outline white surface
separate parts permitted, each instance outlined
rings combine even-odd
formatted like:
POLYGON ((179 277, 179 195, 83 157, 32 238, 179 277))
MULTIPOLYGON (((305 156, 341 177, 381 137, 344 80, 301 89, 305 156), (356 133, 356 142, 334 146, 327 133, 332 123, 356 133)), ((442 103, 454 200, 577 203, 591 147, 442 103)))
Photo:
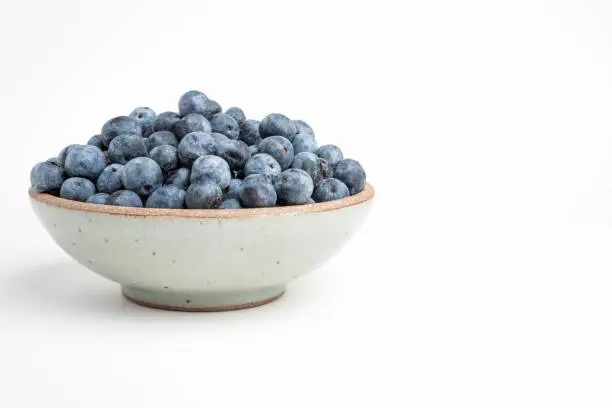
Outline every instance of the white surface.
POLYGON ((0 276, 0 407, 285 407, 341 406, 420 407, 607 407, 611 406, 612 218, 612 119, 612 3, 603 0, 431 1, 322 2, 248 1, 141 2, 2 2, 0 13, 2 144, 2 244, 0 276), (255 119, 275 110, 310 122, 320 141, 340 144, 348 156, 362 160, 379 198, 366 224, 339 256, 317 272, 295 283, 283 299, 263 308, 227 314, 190 315, 151 311, 122 301, 115 286, 70 261, 46 235, 27 204, 26 188, 30 166, 69 143, 87 140, 110 117, 146 103, 159 111, 173 109, 181 93, 189 88, 200 88, 226 107, 237 104, 255 119))

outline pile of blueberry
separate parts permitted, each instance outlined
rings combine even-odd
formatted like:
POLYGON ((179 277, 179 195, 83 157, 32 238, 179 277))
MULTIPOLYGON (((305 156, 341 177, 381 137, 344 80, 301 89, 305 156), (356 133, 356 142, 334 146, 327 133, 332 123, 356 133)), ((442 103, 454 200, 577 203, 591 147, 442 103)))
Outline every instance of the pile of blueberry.
POLYGON ((267 116, 261 121, 247 119, 240 108, 232 107, 223 113, 220 105, 200 91, 189 91, 179 99, 179 113, 165 112, 158 115, 150 108, 137 108, 128 116, 120 116, 105 122, 100 135, 92 136, 87 145, 68 145, 56 157, 35 165, 31 172, 31 185, 40 193, 49 193, 67 199, 99 204, 135 207, 208 209, 217 208, 233 209, 306 204, 340 199, 361 192, 365 186, 365 172, 357 161, 344 158, 341 150, 335 145, 318 146, 312 129, 307 123, 274 113, 267 116))

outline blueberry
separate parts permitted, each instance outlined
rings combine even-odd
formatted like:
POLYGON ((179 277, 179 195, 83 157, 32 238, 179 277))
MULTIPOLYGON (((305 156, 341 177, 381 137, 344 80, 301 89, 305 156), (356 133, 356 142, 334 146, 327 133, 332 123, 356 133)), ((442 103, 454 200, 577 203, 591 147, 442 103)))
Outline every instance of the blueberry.
POLYGON ((129 116, 138 122, 143 129, 148 128, 152 129, 152 126, 156 118, 156 114, 151 108, 145 107, 138 107, 131 112, 129 116))
POLYGON ((142 136, 142 128, 136 120, 127 116, 120 116, 107 121, 104 125, 101 132, 103 144, 108 147, 113 139, 119 135, 128 134, 136 136, 142 136))
POLYGON ((307 203, 313 192, 314 186, 312 179, 304 170, 292 168, 293 169, 284 170, 276 180, 274 185, 277 195, 279 203, 286 205, 299 205, 307 203))
POLYGON ((127 190, 131 190, 142 196, 148 196, 151 194, 162 185, 163 179, 162 171, 158 164, 152 159, 145 157, 138 157, 125 164, 123 171, 121 171, 122 181, 124 186, 127 190))
POLYGON ((239 128, 238 124, 234 118, 226 114, 218 113, 213 115, 210 121, 211 126, 213 132, 222 134, 228 137, 228 138, 236 140, 239 136, 239 128))
POLYGON ((93 146, 97 147, 102 150, 106 149, 105 148, 102 141, 102 136, 100 135, 93 135, 89 140, 87 144, 93 146))
POLYGON ((233 199, 224 199, 221 203, 219 208, 222 209, 238 209, 242 208, 242 207, 239 200, 235 198, 231 198, 233 199))
POLYGON ((179 113, 181 116, 185 116, 189 114, 195 113, 199 114, 204 115, 206 101, 208 101, 208 97, 203 93, 199 91, 195 90, 191 90, 182 95, 178 103, 179 113))
POLYGON ((228 187, 232 178, 229 166, 222 158, 211 155, 204 155, 195 160, 192 167, 190 180, 192 184, 199 184, 207 181, 211 181, 219 185, 222 190, 228 187))
POLYGON ((97 190, 102 193, 112 194, 116 191, 123 189, 122 177, 121 174, 124 168, 124 166, 120 164, 111 164, 104 169, 98 178, 96 184, 97 190))
POLYGON ((59 153, 57 157, 58 163, 60 167, 64 167, 65 163, 65 160, 68 154, 74 147, 78 146, 82 146, 83 145, 75 144, 71 144, 71 145, 64 147, 59 153))
POLYGON ((239 190, 239 199, 242 206, 248 208, 270 207, 275 205, 277 200, 277 195, 274 187, 272 184, 265 182, 256 182, 249 180, 245 180, 239 190))
POLYGON ((297 133, 297 128, 294 122, 290 119, 282 114, 272 113, 264 118, 259 125, 259 131, 262 138, 266 138, 270 136, 281 136, 290 139, 297 133))
POLYGON ((66 157, 64 164, 64 169, 69 177, 84 177, 95 181, 106 166, 106 159, 104 153, 98 148, 94 146, 87 145, 83 146, 76 146, 72 148, 66 157))
POLYGON ((257 145, 250 145, 252 146, 248 146, 248 151, 250 156, 253 156, 259 152, 258 149, 257 145))
POLYGON ((324 159, 328 162, 330 166, 334 167, 338 162, 344 159, 343 154, 340 148, 335 145, 324 145, 318 148, 316 153, 319 157, 324 159))
POLYGON ((268 154, 274 158, 280 165, 283 170, 284 170, 290 167, 294 158, 294 149, 292 144, 287 138, 280 136, 270 136, 261 141, 258 146, 258 151, 264 153, 268 154))
POLYGON ((335 200, 344 198, 349 196, 349 190, 347 186, 341 181, 337 179, 333 178, 329 178, 320 181, 315 187, 312 196, 315 202, 323 202, 335 200))
POLYGON ((179 114, 175 112, 168 111, 162 113, 158 115, 153 123, 153 132, 166 131, 172 131, 177 122, 178 122, 182 119, 179 114))
POLYGON ((64 181, 60 189, 60 197, 66 199, 84 202, 90 197, 96 193, 96 189, 94 184, 89 180, 85 178, 79 177, 73 177, 64 181))
POLYGON ((151 134, 146 140, 147 147, 149 151, 150 151, 156 147, 160 146, 167 145, 178 147, 178 142, 175 135, 169 131, 159 131, 151 134))
POLYGON ((227 109, 225 113, 233 118, 237 123, 241 129, 246 123, 246 117, 244 113, 240 108, 236 107, 232 107, 228 109, 227 109))
POLYGON ((231 179, 228 187, 223 196, 223 200, 239 198, 238 197, 238 193, 243 181, 239 179, 231 179))
POLYGON ((48 162, 36 164, 32 169, 30 175, 31 186, 39 193, 50 193, 55 194, 59 193, 61 187, 64 181, 64 175, 62 169, 58 166, 48 162))
POLYGON ((182 167, 169 173, 165 181, 165 185, 175 185, 183 189, 185 189, 188 187, 190 178, 190 169, 182 167))
POLYGON ((47 158, 46 163, 52 164, 56 166, 61 167, 60 164, 59 159, 56 157, 52 157, 48 159, 47 158))
POLYGON ((149 155, 151 159, 158 163, 164 173, 166 174, 175 169, 178 168, 178 162, 179 164, 177 149, 176 147, 168 145, 162 145, 155 148, 151 150, 149 155))
POLYGON ((220 104, 217 102, 213 100, 210 99, 205 103, 203 115, 206 119, 210 120, 213 116, 214 115, 222 112, 222 108, 220 104))
POLYGON ((215 152, 215 141, 209 133, 201 132, 194 132, 185 136, 180 142, 178 146, 178 156, 181 163, 184 167, 191 168, 195 160, 200 156, 214 154, 215 152))
POLYGON ((186 191, 175 185, 165 185, 155 190, 151 196, 146 200, 146 208, 167 208, 180 209, 184 208, 186 191))
POLYGON ((252 174, 244 178, 243 183, 246 182, 257 184, 255 183, 265 183, 272 184, 270 178, 263 174, 252 174))
POLYGON ((222 192, 220 187, 215 183, 211 181, 204 181, 203 183, 190 185, 187 190, 185 200, 187 208, 194 209, 211 209, 218 208, 222 200, 222 192))
POLYGON ((309 134, 313 136, 315 136, 313 129, 305 122, 301 120, 294 120, 297 130, 296 134, 309 134))
POLYGON ((142 135, 144 138, 148 138, 150 135, 154 133, 153 126, 151 125, 148 126, 143 128, 143 132, 142 135))
POLYGON ((213 132, 211 135, 215 142, 215 146, 222 144, 230 140, 228 137, 222 134, 213 132))
POLYGON ((329 164, 326 159, 320 158, 319 159, 319 164, 320 172, 322 176, 322 178, 332 178, 333 176, 333 167, 329 165, 329 164))
POLYGON ((366 180, 366 175, 364 170, 360 163, 351 159, 344 159, 336 164, 333 171, 333 176, 344 183, 348 188, 351 195, 357 194, 365 188, 366 180))
POLYGON ((260 122, 256 120, 248 119, 244 124, 240 126, 240 131, 239 135, 240 139, 250 146, 258 144, 262 139, 259 132, 259 128, 260 122))
POLYGON ((316 154, 309 152, 302 152, 295 155, 294 160, 291 167, 303 170, 307 172, 312 179, 315 184, 320 180, 327 176, 327 170, 328 166, 326 161, 320 158, 316 154))
POLYGON ((305 204, 315 204, 315 201, 310 197, 305 204))
POLYGON ((250 156, 247 145, 243 142, 239 140, 232 140, 226 138, 226 140, 216 144, 216 155, 222 158, 227 162, 231 169, 237 171, 243 169, 243 168, 250 156))
POLYGON ((88 203, 95 204, 99 204, 103 205, 106 204, 106 201, 109 196, 109 194, 105 193, 98 193, 89 197, 86 201, 88 203))
POLYGON ((111 163, 125 164, 132 159, 139 157, 146 157, 148 154, 146 143, 146 139, 142 137, 133 135, 119 135, 111 141, 108 150, 111 163))
POLYGON ((184 117, 173 126, 173 131, 176 136, 178 141, 181 141, 184 136, 190 133, 195 132, 203 132, 209 134, 213 131, 210 122, 202 115, 193 113, 188 115, 184 117))
POLYGON ((280 164, 271 156, 267 154, 263 153, 258 153, 247 160, 244 169, 245 176, 248 176, 252 174, 262 174, 266 176, 270 181, 274 180, 276 176, 280 174, 282 170, 280 164))
POLYGON ((108 196, 106 201, 106 205, 120 206, 127 207, 144 207, 141 198, 135 192, 128 190, 121 190, 116 192, 115 192, 108 196))
POLYGON ((292 142, 295 154, 302 152, 316 152, 318 148, 318 145, 313 135, 305 134, 298 134, 294 136, 292 142))

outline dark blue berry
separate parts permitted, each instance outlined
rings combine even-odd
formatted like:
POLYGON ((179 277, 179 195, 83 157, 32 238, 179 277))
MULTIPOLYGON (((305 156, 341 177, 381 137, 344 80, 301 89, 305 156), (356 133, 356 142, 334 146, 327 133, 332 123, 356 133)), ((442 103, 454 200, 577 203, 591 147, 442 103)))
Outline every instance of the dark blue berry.
POLYGON ((366 180, 366 175, 364 170, 360 163, 352 159, 344 159, 336 164, 333 171, 333 177, 343 182, 348 188, 351 195, 357 194, 365 188, 366 180))
POLYGON ((163 181, 163 176, 162 171, 158 164, 152 159, 145 157, 139 157, 128 161, 121 172, 123 185, 127 190, 131 190, 142 196, 148 196, 161 186, 163 181))
POLYGON ((245 177, 254 174, 262 174, 266 176, 271 182, 280 174, 282 170, 280 165, 273 157, 268 154, 262 153, 258 153, 247 160, 244 169, 245 177))
POLYGON ((173 146, 167 145, 163 145, 154 148, 150 151, 149 156, 152 159, 161 167, 162 171, 166 174, 173 170, 177 169, 179 164, 177 148, 173 146))
POLYGON ((166 131, 173 131, 174 127, 181 119, 180 115, 175 112, 167 111, 169 112, 164 112, 158 115, 153 123, 153 132, 166 131))
POLYGON ((212 155, 204 155, 195 160, 192 167, 190 180, 192 184, 199 184, 207 181, 211 181, 217 184, 222 190, 228 187, 232 178, 229 166, 222 158, 212 155))
POLYGON ((329 144, 319 147, 316 153, 319 157, 324 159, 328 162, 330 166, 334 167, 337 163, 344 159, 343 154, 341 150, 338 146, 329 144))
POLYGON ((277 178, 274 185, 277 195, 279 203, 285 205, 299 205, 307 203, 313 192, 314 186, 312 179, 304 170, 292 168, 284 171, 277 178))
POLYGON ((312 196, 315 202, 323 202, 335 200, 344 198, 350 195, 348 187, 341 181, 337 179, 333 178, 329 178, 320 181, 315 187, 312 196))
POLYGON ((318 148, 318 145, 313 135, 305 134, 296 134, 293 139, 292 142, 295 154, 303 152, 316 152, 318 148))
POLYGON ((61 187, 64 181, 64 175, 62 170, 59 166, 46 162, 35 164, 30 173, 30 179, 32 187, 39 193, 48 193, 55 194, 59 193, 61 187))
POLYGON ((151 134, 146 140, 147 147, 149 152, 156 147, 164 145, 168 145, 178 147, 178 142, 175 135, 169 131, 159 131, 151 134))
POLYGON ((208 98, 203 92, 195 90, 191 90, 182 95, 180 99, 178 104, 179 112, 180 116, 185 116, 189 114, 195 113, 199 114, 204 115, 206 101, 208 101, 208 98))
POLYGON ((210 123, 204 116, 194 113, 183 117, 183 118, 174 125, 173 132, 176 136, 178 141, 181 141, 184 136, 190 133, 195 132, 203 132, 209 134, 213 131, 210 123))
POLYGON ((146 208, 167 208, 180 209, 184 208, 186 191, 175 185, 165 185, 155 190, 151 196, 146 200, 146 208))
POLYGON ((87 145, 83 146, 76 146, 70 150, 66 157, 64 164, 64 169, 69 177, 84 177, 89 179, 95 181, 106 166, 106 159, 104 153, 98 148, 94 146, 87 145))
POLYGON ((201 132, 192 132, 184 137, 180 142, 178 146, 178 155, 180 163, 185 167, 190 168, 192 167, 194 161, 200 156, 214 154, 215 152, 215 140, 209 133, 201 132))
POLYGON ((243 181, 239 179, 232 179, 230 182, 228 187, 223 196, 223 200, 229 199, 233 199, 238 198, 238 193, 243 181))
POLYGON ((316 183, 327 175, 327 162, 319 157, 315 154, 310 152, 302 152, 295 155, 294 160, 291 167, 303 170, 307 172, 312 179, 314 183, 316 183))
POLYGON ((65 163, 65 160, 68 154, 74 147, 78 146, 82 146, 83 145, 75 144, 71 144, 71 145, 64 147, 59 153, 57 157, 58 163, 60 167, 64 167, 65 163))
POLYGON ((297 132, 297 127, 293 121, 284 115, 276 113, 272 113, 264 118, 259 125, 260 134, 262 138, 266 138, 270 136, 282 136, 291 140, 297 132))
POLYGON ((252 156, 253 156, 259 152, 258 149, 257 145, 250 145, 252 146, 248 146, 249 155, 252 156))
POLYGON ((232 107, 228 109, 227 109, 225 113, 233 118, 238 124, 241 129, 246 123, 246 117, 244 113, 240 108, 236 107, 232 107))
POLYGON ((270 136, 261 141, 258 146, 258 150, 259 152, 268 154, 274 158, 280 165, 283 170, 284 170, 290 167, 294 158, 294 149, 292 144, 287 138, 280 136, 270 136))
POLYGON ((87 144, 93 146, 97 147, 102 150, 103 150, 106 148, 103 144, 101 135, 93 135, 89 140, 87 144))
POLYGON ((233 199, 224 199, 221 203, 219 208, 222 209, 238 209, 242 208, 242 207, 239 200, 235 198, 231 198, 233 199))
POLYGON ((243 124, 245 125, 240 126, 240 133, 239 135, 240 139, 250 146, 257 145, 262 139, 259 132, 259 128, 260 122, 256 120, 249 119, 243 124))
POLYGON ((225 138, 227 140, 218 141, 216 144, 216 155, 222 158, 227 162, 231 169, 237 171, 243 169, 243 168, 250 156, 247 145, 243 142, 239 140, 234 140, 225 138))
POLYGON ((111 164, 104 169, 98 178, 96 184, 97 190, 102 193, 112 194, 113 193, 124 188, 122 181, 122 173, 124 166, 120 164, 111 164))
POLYGON ((94 184, 89 180, 85 178, 79 177, 73 177, 64 181, 60 189, 60 197, 66 199, 84 202, 90 197, 96 193, 96 189, 94 184))
POLYGON ((271 183, 248 180, 245 180, 239 190, 239 199, 242 206, 246 208, 251 208, 270 207, 275 205, 277 200, 277 195, 274 187, 271 183))
POLYGON ((217 102, 213 100, 209 99, 205 104, 204 109, 203 116, 209 120, 216 114, 221 113, 222 109, 221 105, 217 102))
POLYGON ((120 206, 127 207, 143 207, 142 201, 138 194, 132 191, 128 190, 120 190, 109 195, 106 200, 106 205, 120 206))
POLYGON ((148 155, 148 151, 145 138, 139 136, 129 135, 120 135, 112 140, 108 148, 109 156, 111 163, 125 164, 132 159, 139 157, 145 157, 148 155))
POLYGON ((239 136, 239 128, 238 124, 234 118, 229 115, 221 113, 219 113, 212 116, 210 123, 212 127, 212 132, 222 134, 231 139, 237 140, 239 136))
POLYGON ((218 208, 222 200, 222 190, 217 184, 211 181, 205 181, 198 184, 191 184, 187 190, 185 200, 187 208, 194 209, 213 209, 218 208))
POLYGON ((99 204, 103 205, 106 204, 106 201, 109 196, 109 194, 105 193, 98 193, 89 197, 86 201, 88 203, 95 204, 99 204))
POLYGON ((142 126, 134 119, 127 116, 120 116, 110 120, 104 124, 101 134, 104 146, 108 147, 113 139, 118 136, 128 134, 136 136, 142 136, 142 126))
POLYGON ((165 185, 175 185, 183 189, 186 189, 190 183, 190 169, 182 167, 169 173, 165 181, 165 185))
POLYGON ((156 118, 156 114, 151 108, 145 107, 138 107, 131 112, 129 116, 135 120, 139 123, 143 130, 146 128, 151 128, 156 118))

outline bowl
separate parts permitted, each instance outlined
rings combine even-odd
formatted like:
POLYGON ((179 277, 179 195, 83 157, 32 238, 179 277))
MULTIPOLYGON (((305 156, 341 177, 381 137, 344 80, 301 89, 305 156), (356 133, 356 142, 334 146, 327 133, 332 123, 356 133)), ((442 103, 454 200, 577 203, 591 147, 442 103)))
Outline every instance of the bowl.
POLYGON ((220 311, 242 309, 266 304, 282 296, 288 283, 318 268, 337 253, 363 222, 371 208, 375 191, 369 183, 362 192, 344 199, 307 205, 251 209, 207 210, 138 208, 99 205, 68 200, 29 190, 30 201, 38 218, 55 242, 72 258, 90 270, 119 284, 125 297, 140 305, 162 309, 184 311, 220 311))

